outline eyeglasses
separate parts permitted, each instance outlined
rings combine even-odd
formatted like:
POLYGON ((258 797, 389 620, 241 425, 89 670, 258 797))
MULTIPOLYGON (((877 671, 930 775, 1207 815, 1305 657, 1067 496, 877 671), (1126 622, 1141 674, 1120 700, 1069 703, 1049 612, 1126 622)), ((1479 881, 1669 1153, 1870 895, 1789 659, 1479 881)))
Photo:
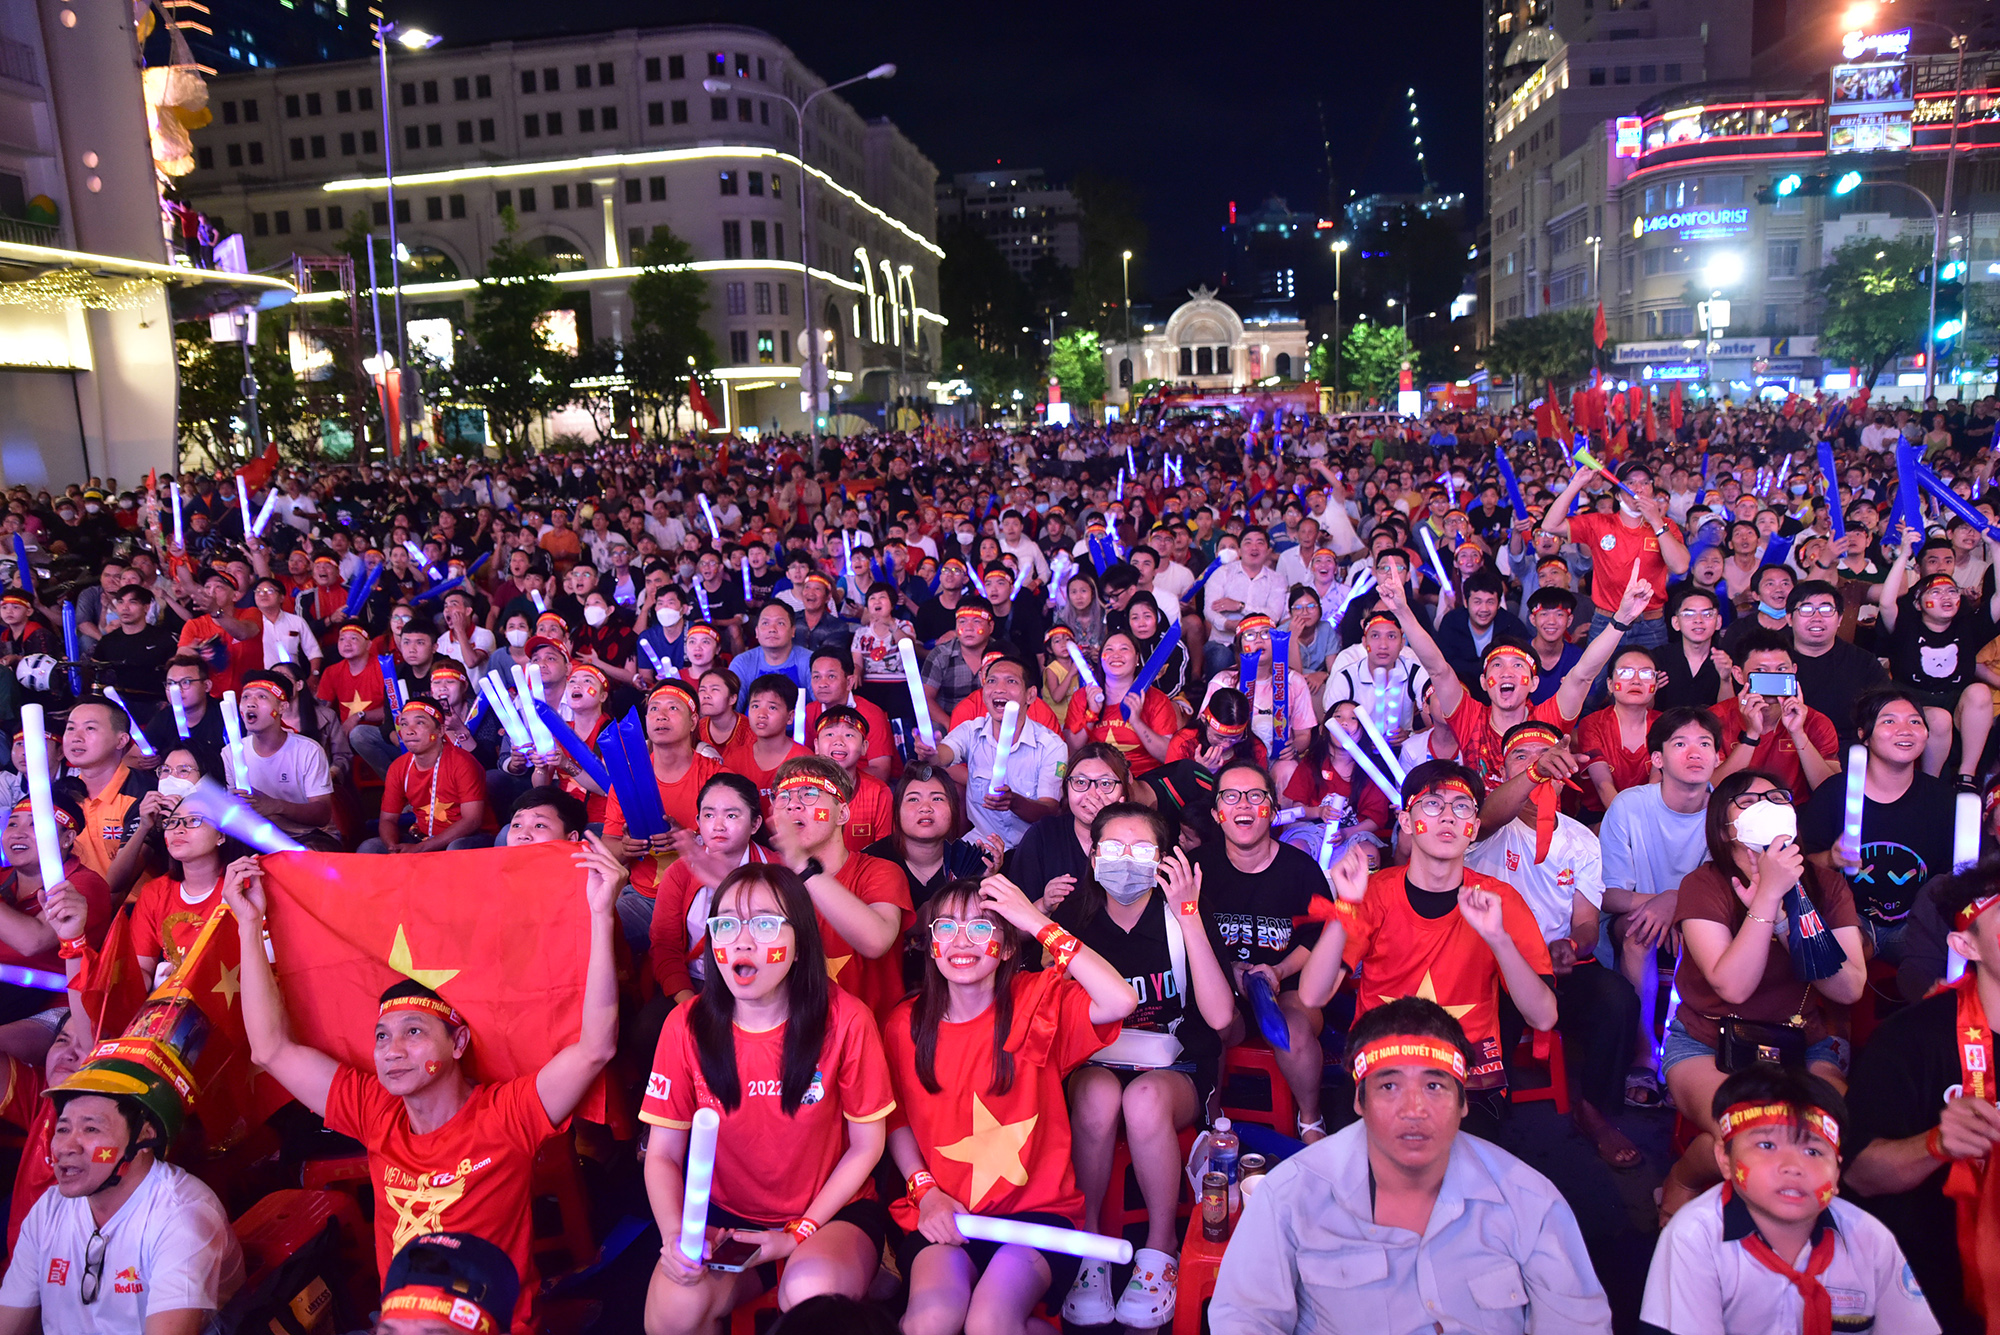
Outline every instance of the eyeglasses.
POLYGON ((162 831, 197 830, 207 827, 204 816, 194 814, 186 815, 176 814, 163 818, 161 822, 162 831))
POLYGON ((773 799, 775 807, 790 810, 803 809, 829 799, 829 795, 818 789, 809 787, 798 787, 776 794, 773 799))
POLYGON ((985 917, 962 921, 949 918, 937 918, 930 925, 930 933, 933 940, 940 944, 948 944, 962 932, 968 941, 975 946, 983 946, 991 940, 997 929, 997 924, 985 917))
POLYGON ((1159 850, 1157 845, 1145 842, 1131 843, 1105 839, 1097 842, 1098 855, 1111 860, 1128 859, 1144 862, 1158 862, 1159 850))
POLYGON ((1254 804, 1262 804, 1270 801, 1270 795, 1268 791, 1260 789, 1242 790, 1238 789, 1218 790, 1216 797, 1218 804, 1224 806, 1234 806, 1245 803, 1254 804))
POLYGON ((1719 612, 1713 608, 1683 608, 1676 615, 1684 619, 1712 619, 1719 616, 1719 612))
POLYGON ((1098 792, 1106 794, 1115 794, 1123 788, 1121 782, 1116 776, 1107 776, 1093 779, 1087 776, 1073 776, 1068 777, 1067 783, 1070 792, 1081 794, 1095 788, 1098 792))
POLYGON ((1245 644, 1262 641, 1268 642, 1271 638, 1271 631, 1264 629, 1255 629, 1242 632, 1241 639, 1245 644))
POLYGON ((1447 804, 1443 799, 1433 796, 1424 796, 1411 803, 1411 809, 1417 813, 1433 819, 1441 818, 1448 814, 1458 820, 1470 820, 1476 818, 1480 808, 1469 799, 1458 799, 1447 804))
POLYGON ((1656 669, 1626 667, 1622 667, 1615 670, 1613 674, 1614 678, 1621 681, 1653 682, 1659 675, 1656 669))
POLYGON ((85 1269, 81 1287, 81 1302, 86 1305, 93 1304, 99 1295, 104 1264, 108 1247, 108 1238, 95 1229, 86 1244, 85 1269))
POLYGON ((1759 803, 1768 802, 1782 806, 1794 806, 1794 799, 1791 793, 1782 789, 1770 789, 1762 791, 1740 794, 1731 800, 1731 807, 1738 812, 1742 812, 1759 803))
POLYGON ((778 914, 756 914, 746 920, 732 915, 715 916, 707 920, 708 933, 713 946, 726 947, 737 941, 747 926, 752 942, 761 945, 774 944, 789 920, 778 914))
POLYGON ((1833 604, 1819 603, 1801 605, 1793 610, 1794 617, 1821 618, 1829 618, 1839 615, 1838 609, 1833 604))

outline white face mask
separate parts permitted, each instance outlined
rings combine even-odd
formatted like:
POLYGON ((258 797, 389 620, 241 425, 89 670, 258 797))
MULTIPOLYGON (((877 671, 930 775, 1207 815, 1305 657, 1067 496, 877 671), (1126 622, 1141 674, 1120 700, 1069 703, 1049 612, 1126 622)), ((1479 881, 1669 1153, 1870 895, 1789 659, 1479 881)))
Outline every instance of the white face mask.
POLYGON ((586 606, 584 610, 584 618, 587 624, 592 627, 598 627, 604 624, 608 618, 608 609, 598 606, 586 606))
POLYGON ((659 624, 663 629, 670 630, 680 623, 683 615, 681 610, 677 607, 668 605, 663 605, 658 608, 657 616, 659 624))
POLYGON ((1796 841, 1797 831, 1796 811, 1792 806, 1766 801, 1759 801, 1738 814, 1736 820, 1736 839, 1747 847, 1764 850, 1781 837, 1788 837, 1796 841))
POLYGON ((524 629, 509 629, 504 633, 510 646, 517 648, 524 647, 530 637, 530 632, 524 629))
POLYGON ((161 775, 157 781, 157 789, 162 795, 177 799, 182 798, 193 792, 196 786, 194 782, 172 775, 161 775))

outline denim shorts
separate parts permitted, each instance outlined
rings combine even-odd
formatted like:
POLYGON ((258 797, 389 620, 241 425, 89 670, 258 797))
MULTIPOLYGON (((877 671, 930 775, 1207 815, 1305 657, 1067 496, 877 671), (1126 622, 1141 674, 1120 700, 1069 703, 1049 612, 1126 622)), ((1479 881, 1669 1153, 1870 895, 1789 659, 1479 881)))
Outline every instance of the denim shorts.
MULTIPOLYGON (((1668 1026, 1661 1052, 1661 1075, 1680 1062, 1699 1057, 1707 1057, 1712 1063, 1717 1057, 1717 1049, 1693 1038, 1676 1017, 1668 1026)), ((1846 1047, 1837 1039, 1827 1038, 1809 1046, 1806 1053, 1806 1064, 1824 1063, 1845 1072, 1848 1058, 1846 1047)))

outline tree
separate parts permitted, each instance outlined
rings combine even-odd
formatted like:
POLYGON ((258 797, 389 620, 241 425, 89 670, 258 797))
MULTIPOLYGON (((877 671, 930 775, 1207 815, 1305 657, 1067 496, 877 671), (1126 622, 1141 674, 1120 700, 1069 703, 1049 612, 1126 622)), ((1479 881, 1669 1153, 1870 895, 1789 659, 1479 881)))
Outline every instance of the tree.
POLYGON ((1072 329, 1057 335, 1049 361, 1050 376, 1058 381, 1065 400, 1075 404, 1085 404, 1103 399, 1107 390, 1107 376, 1098 336, 1094 330, 1072 329))
POLYGON ((1867 385, 1871 390, 1883 369, 1898 357, 1915 351, 1923 345, 1929 293, 1917 276, 1931 261, 1931 245, 1918 239, 1880 239, 1861 236, 1844 243, 1814 276, 1813 287, 1821 306, 1819 344, 1821 357, 1865 368, 1867 385))
POLYGON ((558 290, 549 276, 552 270, 546 258, 516 239, 517 225, 511 209, 503 213, 503 233, 493 246, 475 298, 466 347, 459 352, 454 372, 463 396, 484 405, 497 442, 505 444, 518 440, 534 417, 569 401, 574 358, 548 344, 538 322, 557 305, 558 290))
POLYGON ((1132 251, 1131 271, 1134 292, 1142 292, 1143 269, 1149 235, 1137 194, 1128 181, 1082 170, 1070 184, 1080 209, 1080 263, 1074 275, 1069 307, 1071 317, 1093 328, 1106 340, 1122 339, 1126 328, 1124 251, 1132 251))
POLYGON ((1039 379, 1034 363, 1007 351, 989 351, 981 348, 972 340, 953 333, 945 342, 942 351, 942 378, 961 377, 966 381, 983 416, 995 406, 1007 404, 1017 389, 1025 395, 1038 386, 1039 379))
POLYGON ((630 286, 633 311, 633 334, 623 353, 623 371, 636 405, 652 415, 659 431, 661 411, 671 416, 685 397, 689 373, 712 369, 718 356, 714 341, 701 324, 708 307, 706 280, 691 267, 694 259, 691 246, 668 227, 657 225, 633 259, 644 271, 630 286))
POLYGON ((1385 397, 1399 388, 1401 367, 1407 362, 1414 365, 1415 351, 1400 326, 1362 322, 1349 329, 1342 343, 1342 389, 1385 397))
POLYGON ((1595 307, 1551 312, 1512 320, 1496 329, 1485 354, 1488 367, 1497 376, 1519 376, 1532 385, 1573 382, 1587 376, 1596 356, 1592 333, 1595 307))
MULTIPOLYGON (((207 321, 189 321, 175 326, 175 341, 179 375, 178 421, 182 449, 217 466, 246 462, 258 451, 250 441, 247 426, 247 403, 242 394, 244 365, 240 343, 212 341, 207 321)), ((252 350, 252 369, 258 384, 259 424, 267 440, 293 444, 296 456, 298 443, 308 433, 316 442, 319 418, 302 399, 284 346, 286 333, 283 320, 267 316, 259 322, 259 340, 252 350)))
MULTIPOLYGON (((949 323, 947 329, 954 342, 963 341, 977 351, 1027 360, 1039 349, 1031 330, 1038 322, 1028 287, 1012 270, 1002 253, 988 240, 959 220, 946 226, 939 240, 946 254, 939 265, 940 306, 949 323)), ((965 359, 946 355, 945 364, 965 359)))

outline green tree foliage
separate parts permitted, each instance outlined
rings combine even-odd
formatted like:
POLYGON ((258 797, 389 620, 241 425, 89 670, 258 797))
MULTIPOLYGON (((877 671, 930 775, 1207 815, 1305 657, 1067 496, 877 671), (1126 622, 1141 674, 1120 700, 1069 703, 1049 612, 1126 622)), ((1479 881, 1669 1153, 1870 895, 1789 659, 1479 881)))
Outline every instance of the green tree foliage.
POLYGON ((1488 367, 1497 376, 1519 376, 1535 387, 1550 382, 1561 384, 1577 381, 1589 373, 1596 352, 1592 339, 1595 307, 1551 312, 1512 320, 1496 329, 1485 354, 1488 367))
POLYGON ((1406 362, 1415 363, 1415 352, 1401 326, 1361 322, 1349 329, 1342 343, 1342 387, 1344 392, 1359 392, 1382 398, 1398 390, 1401 366, 1406 362))
POLYGON ((1065 401, 1075 404, 1086 404, 1103 399, 1107 389, 1107 376, 1098 336, 1094 330, 1072 329, 1058 335, 1053 346, 1049 366, 1050 375, 1058 381, 1065 401))
POLYGON ((1130 266, 1133 293, 1143 295, 1144 260, 1147 252, 1148 230, 1142 218, 1141 202, 1129 182, 1082 170, 1070 184, 1080 206, 1081 256, 1072 279, 1068 309, 1072 318, 1096 330, 1107 342, 1123 339, 1127 316, 1124 308, 1125 250, 1134 253, 1130 266))
POLYGON ((1865 237, 1854 238, 1840 247, 1814 277, 1813 286, 1821 304, 1819 346, 1822 357, 1863 367, 1869 388, 1894 358, 1917 351, 1923 344, 1928 305, 1928 289, 1918 281, 1918 272, 1930 263, 1930 245, 1909 237, 1890 240, 1865 237))
POLYGON ((663 430, 659 414, 673 412, 685 397, 690 371, 709 371, 718 361, 717 347, 700 322, 709 307, 706 281, 691 267, 694 257, 691 246, 666 226, 657 226, 633 260, 645 271, 630 284, 634 327, 623 357, 623 369, 636 406, 653 414, 656 430, 663 430))
POLYGON ((503 232, 489 254, 485 275, 480 279, 467 336, 457 353, 454 373, 462 396, 486 407, 495 441, 504 445, 518 441, 533 418, 569 402, 574 358, 549 344, 537 326, 543 315, 556 307, 559 295, 548 259, 516 238, 517 225, 511 211, 503 214, 503 232))
MULTIPOLYGON (((262 448, 252 445, 247 429, 247 405, 241 390, 245 370, 240 343, 211 341, 207 320, 182 322, 175 327, 176 356, 179 367, 179 431, 182 451, 215 466, 245 463, 262 448)), ((282 452, 297 458, 309 440, 316 447, 319 416, 303 398, 292 371, 283 320, 267 316, 260 321, 258 343, 252 349, 252 367, 258 383, 260 424, 266 440, 278 442, 282 452)))

